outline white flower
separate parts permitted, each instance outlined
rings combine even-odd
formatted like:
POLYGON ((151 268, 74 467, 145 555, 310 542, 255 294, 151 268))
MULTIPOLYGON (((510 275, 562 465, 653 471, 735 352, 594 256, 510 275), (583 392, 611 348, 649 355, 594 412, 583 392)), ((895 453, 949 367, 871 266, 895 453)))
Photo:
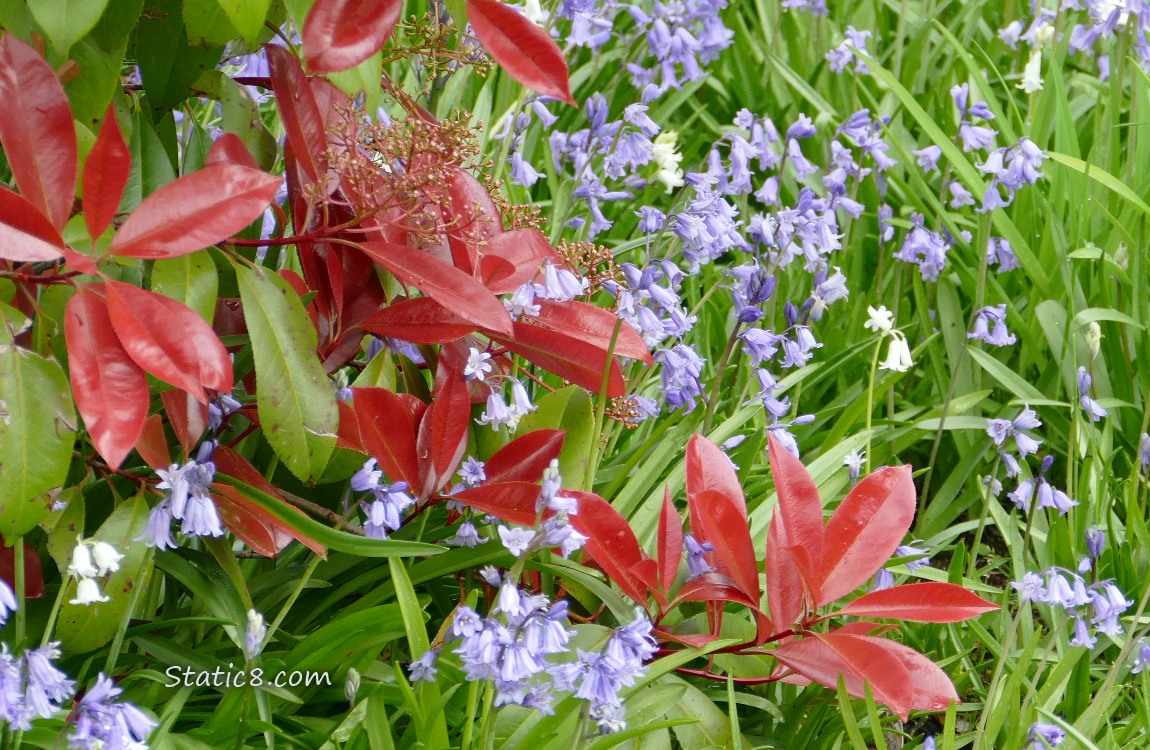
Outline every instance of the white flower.
POLYGON ((104 576, 117 571, 120 569, 119 563, 123 557, 112 545, 102 541, 98 541, 94 544, 92 552, 99 576, 104 576))
POLYGON ((869 305, 868 310, 869 319, 863 326, 879 334, 886 333, 892 330, 892 325, 893 313, 881 304, 877 309, 869 305))
POLYGON ((909 345, 905 337, 900 332, 894 331, 891 335, 890 343, 886 360, 879 364, 880 369, 901 372, 906 372, 913 364, 909 345))
POLYGON ((261 652, 263 642, 267 634, 267 628, 262 614, 251 608, 247 614, 247 628, 245 632, 243 648, 245 654, 249 659, 253 659, 261 652))
POLYGON ((497 529, 503 546, 514 556, 519 557, 524 553, 534 540, 535 536, 535 532, 529 529, 511 528, 501 525, 497 529))
POLYGON ((545 15, 543 11, 539 0, 525 0, 523 10, 523 15, 534 24, 538 26, 542 26, 545 19, 545 15))
POLYGON ((684 176, 680 166, 683 156, 677 152, 677 133, 673 131, 664 131, 655 138, 651 151, 651 157, 658 168, 655 179, 667 186, 666 192, 671 193, 673 189, 684 185, 684 176))
POLYGON ((1028 94, 1034 93, 1043 89, 1043 80, 1041 74, 1041 68, 1042 56, 1041 49, 1037 48, 1032 48, 1027 64, 1024 70, 1022 80, 1017 87, 1021 89, 1028 94))
POLYGON ((81 577, 77 584, 76 597, 69 602, 74 605, 88 605, 94 603, 111 601, 108 597, 102 595, 97 582, 94 578, 81 577))
POLYGON ((1091 321, 1087 326, 1084 333, 1084 338, 1091 360, 1096 359, 1100 351, 1102 336, 1102 332, 1099 324, 1095 321, 1091 321))
POLYGON ((463 371, 464 377, 469 380, 476 379, 482 381, 485 379, 486 375, 492 373, 493 367, 489 360, 491 360, 491 354, 472 347, 469 353, 468 359, 463 371))
POLYGON ((99 571, 93 562, 91 553, 87 545, 80 536, 77 536, 77 546, 73 549, 71 563, 68 568, 68 573, 78 578, 93 577, 99 575, 99 571))

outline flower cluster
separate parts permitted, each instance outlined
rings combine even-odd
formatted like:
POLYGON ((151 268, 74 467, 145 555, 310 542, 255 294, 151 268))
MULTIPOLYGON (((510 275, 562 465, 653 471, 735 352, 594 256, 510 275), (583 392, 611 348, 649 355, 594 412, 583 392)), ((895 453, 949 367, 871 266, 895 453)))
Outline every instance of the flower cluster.
POLYGON ((30 729, 32 720, 39 718, 51 718, 74 693, 75 683, 52 663, 61 656, 58 642, 52 642, 38 648, 25 651, 19 658, 10 653, 6 643, 0 644, 0 718, 8 722, 13 728, 26 731, 30 729))
POLYGON ((973 330, 967 334, 968 339, 978 340, 994 346, 1001 347, 1012 345, 1017 341, 1016 336, 1008 331, 1006 320, 1006 303, 984 307, 977 311, 975 315, 973 330))
POLYGON ((76 750, 133 750, 139 748, 158 723, 132 704, 115 700, 122 692, 112 679, 100 673, 96 682, 76 705, 71 717, 75 725, 68 736, 69 746, 76 750))
POLYGON ((370 538, 385 539, 389 533, 398 530, 402 525, 404 512, 415 503, 408 491, 406 481, 389 485, 382 482, 383 472, 377 468, 376 460, 372 458, 367 460, 359 470, 352 476, 350 484, 352 491, 370 493, 370 499, 361 500, 360 506, 365 515, 364 528, 365 535, 370 538))
POLYGON ((84 540, 81 536, 77 536, 77 543, 73 550, 70 563, 67 570, 68 574, 77 579, 76 597, 71 600, 72 604, 86 605, 98 602, 106 602, 110 599, 101 593, 97 579, 108 575, 119 570, 119 564, 123 557, 112 545, 102 541, 84 540))
POLYGON ((219 537, 224 535, 224 530, 215 504, 210 495, 210 486, 215 476, 215 466, 210 459, 215 446, 215 442, 207 441, 200 446, 195 459, 182 465, 173 464, 166 470, 156 470, 162 481, 156 487, 168 491, 162 501, 152 509, 144 532, 137 539, 159 549, 173 549, 178 546, 171 534, 171 524, 173 519, 181 521, 181 532, 187 536, 204 536, 219 537))
POLYGON ((1052 566, 1041 574, 1027 572, 1021 581, 1012 583, 1022 601, 1038 602, 1061 608, 1073 618, 1073 636, 1070 641, 1071 645, 1093 648, 1099 633, 1114 637, 1124 632, 1118 618, 1133 604, 1112 581, 1101 581, 1089 584, 1077 573, 1052 566), (1094 625, 1093 633, 1089 625, 1094 625))

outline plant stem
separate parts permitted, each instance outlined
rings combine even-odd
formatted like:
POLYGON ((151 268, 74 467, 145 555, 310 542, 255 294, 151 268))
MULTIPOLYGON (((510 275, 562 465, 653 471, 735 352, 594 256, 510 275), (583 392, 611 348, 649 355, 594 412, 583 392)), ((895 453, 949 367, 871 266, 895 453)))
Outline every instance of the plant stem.
POLYGON ((716 373, 708 400, 702 432, 705 436, 710 432, 724 374, 729 362, 743 322, 739 321, 735 325, 729 337, 716 369, 716 373))
POLYGON ((866 417, 866 426, 867 439, 864 459, 867 473, 870 472, 872 445, 873 393, 878 361, 884 338, 880 338, 876 344, 870 367, 867 392, 866 417))

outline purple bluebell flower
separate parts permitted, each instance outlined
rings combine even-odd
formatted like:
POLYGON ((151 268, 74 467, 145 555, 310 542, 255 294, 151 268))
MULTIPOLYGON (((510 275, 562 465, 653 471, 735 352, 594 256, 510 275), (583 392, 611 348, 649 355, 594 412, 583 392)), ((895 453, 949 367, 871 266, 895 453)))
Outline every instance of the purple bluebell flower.
POLYGON ((922 214, 915 214, 911 217, 914 225, 905 237, 902 247, 893 255, 897 259, 918 265, 923 281, 937 281, 942 270, 945 266, 947 253, 951 243, 941 235, 924 227, 922 214))
POLYGON ((518 557, 523 555, 533 543, 536 537, 536 532, 530 529, 514 528, 501 525, 498 528, 498 533, 502 544, 513 556, 518 557))
POLYGON ((69 746, 78 750, 129 750, 140 747, 158 723, 131 703, 115 701, 123 691, 116 686, 113 680, 100 673, 94 686, 88 690, 76 706, 70 719, 73 725, 68 737, 69 746))
POLYGON ((410 679, 414 682, 435 682, 437 671, 436 663, 440 653, 440 649, 436 648, 432 648, 427 651, 418 659, 411 664, 409 668, 410 679))
POLYGON ((936 171, 939 158, 941 157, 942 151, 940 147, 936 145, 932 145, 911 152, 918 158, 917 162, 920 168, 927 172, 936 171))
POLYGON ((1042 424, 1034 411, 1027 406, 1014 420, 998 419, 988 419, 987 433, 994 441, 995 445, 1001 447, 1008 438, 1013 437, 1020 454, 1023 458, 1036 452, 1042 441, 1025 434, 1029 430, 1035 429, 1042 424))
POLYGON ((1096 526, 1089 526, 1085 533, 1086 545, 1089 556, 1093 559, 1098 559, 1104 550, 1106 539, 1106 535, 1104 531, 1096 526))
POLYGON ((485 411, 477 421, 480 425, 490 425, 493 430, 497 430, 506 424, 514 429, 521 415, 509 407, 500 392, 492 388, 487 399, 485 411))
POLYGON ((464 521, 458 528, 455 535, 444 540, 445 544, 462 547, 473 547, 486 542, 488 538, 480 535, 474 523, 470 521, 464 521))
POLYGON ((1139 643, 1138 649, 1133 660, 1131 671, 1134 675, 1150 669, 1150 643, 1144 640, 1139 643))
POLYGON ((698 399, 702 398, 702 385, 700 379, 704 362, 695 352, 693 348, 687 345, 681 344, 668 349, 661 349, 655 353, 654 358, 661 366, 660 370, 663 386, 663 396, 666 402, 673 409, 683 409, 687 413, 695 408, 698 399))
POLYGON ((75 693, 75 683, 53 663, 60 658, 59 642, 52 642, 38 648, 27 650, 17 663, 17 667, 22 676, 23 694, 17 704, 19 708, 13 726, 25 729, 30 728, 30 721, 35 718, 50 718, 61 709, 61 705, 75 693))
POLYGON ((224 418, 242 408, 242 404, 230 394, 226 393, 220 393, 217 397, 209 402, 208 407, 208 428, 214 431, 217 430, 222 426, 224 418))
POLYGON ((1032 725, 1028 734, 1029 745, 1025 750, 1046 750, 1061 745, 1066 736, 1065 731, 1056 725, 1038 722, 1032 725))
POLYGON ((390 532, 397 530, 402 526, 404 511, 416 502, 409 494, 406 482, 399 482, 392 485, 378 484, 370 489, 373 498, 369 503, 366 499, 359 504, 365 516, 364 532, 367 537, 377 539, 386 539, 390 532))
POLYGON ((684 551, 688 565, 688 575, 687 580, 691 580, 705 574, 716 569, 706 561, 706 554, 714 551, 714 546, 711 542, 699 543, 692 534, 688 533, 684 537, 684 551))
POLYGON ((468 456, 459 469, 458 475, 465 484, 471 487, 476 487, 486 481, 485 464, 472 456, 468 456))
POLYGON ((532 187, 541 177, 545 177, 545 174, 540 172, 533 167, 529 162, 525 160, 520 152, 516 151, 510 157, 509 161, 511 165, 510 172, 510 179, 513 183, 528 188, 532 187))
POLYGON ((577 275, 571 271, 548 260, 544 267, 544 284, 536 286, 536 294, 538 298, 564 301, 571 300, 586 294, 589 284, 587 279, 577 275))
POLYGON ((1020 267, 1021 265, 1009 242, 1003 238, 992 237, 988 242, 987 249, 987 259, 989 264, 997 267, 997 273, 1004 273, 1020 267))
POLYGON ((967 338, 981 341, 994 346, 1002 347, 1012 345, 1016 342, 1016 336, 1007 330, 1006 317, 1006 303, 984 307, 976 313, 974 321, 974 329, 967 334, 967 338))
POLYGON ((1084 366, 1079 366, 1077 373, 1077 379, 1080 405, 1090 418, 1092 422, 1097 422, 1108 415, 1108 411, 1090 396, 1090 392, 1092 383, 1092 377, 1084 366))
POLYGON ((525 283, 516 290, 510 298, 503 301, 504 306, 513 319, 517 320, 522 317, 537 317, 540 312, 540 306, 535 303, 536 291, 535 286, 530 283, 525 283))
POLYGON ((493 370, 493 366, 490 361, 492 356, 489 352, 483 351, 475 347, 471 347, 463 371, 464 379, 483 381, 493 370))
POLYGON ((872 32, 866 30, 860 31, 849 25, 844 33, 845 39, 840 45, 826 54, 826 59, 829 64, 829 68, 834 72, 841 72, 853 62, 855 72, 864 75, 870 72, 868 67, 862 59, 856 55, 852 48, 866 54, 867 50, 867 41, 872 32))

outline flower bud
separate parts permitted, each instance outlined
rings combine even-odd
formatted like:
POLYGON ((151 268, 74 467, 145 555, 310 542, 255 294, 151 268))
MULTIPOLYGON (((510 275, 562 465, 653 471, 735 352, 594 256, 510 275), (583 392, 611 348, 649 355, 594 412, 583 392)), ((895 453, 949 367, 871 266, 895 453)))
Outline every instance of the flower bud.
POLYGON ((349 668, 345 682, 344 690, 345 696, 350 705, 354 707, 355 703, 355 699, 361 684, 361 677, 359 672, 354 668, 349 668))
POLYGON ((1084 334, 1085 341, 1091 360, 1096 359, 1100 351, 1102 335, 1101 328, 1097 322, 1091 321, 1086 327, 1084 334))

